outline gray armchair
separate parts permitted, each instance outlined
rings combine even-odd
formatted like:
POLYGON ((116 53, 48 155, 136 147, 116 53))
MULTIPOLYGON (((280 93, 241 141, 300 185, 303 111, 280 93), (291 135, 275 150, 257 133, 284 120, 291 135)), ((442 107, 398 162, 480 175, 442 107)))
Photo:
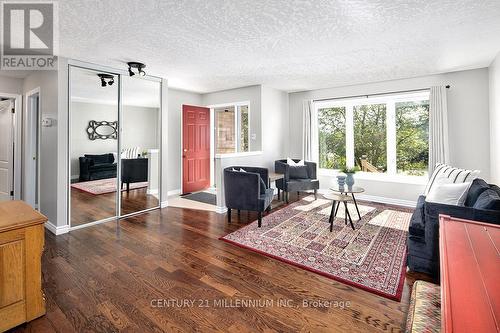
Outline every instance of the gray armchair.
POLYGON ((268 181, 268 172, 267 168, 249 167, 232 166, 224 169, 224 186, 226 206, 228 209, 228 221, 231 222, 231 209, 254 211, 258 212, 258 226, 261 227, 262 216, 262 212, 270 210, 270 206, 274 194, 274 190, 267 187, 268 181), (241 169, 247 172, 238 171, 241 169))
MULTIPOLYGON (((314 190, 315 199, 317 196, 317 191, 319 188, 319 181, 316 173, 317 167, 316 163, 305 161, 305 166, 306 172, 296 172, 293 168, 287 164, 287 160, 277 160, 275 163, 275 172, 278 173, 284 174, 284 178, 276 181, 276 187, 284 192, 285 199, 288 204, 289 200, 289 192, 296 192, 299 194, 300 191, 314 190)), ((294 159, 294 162, 298 162, 298 159, 294 159)))

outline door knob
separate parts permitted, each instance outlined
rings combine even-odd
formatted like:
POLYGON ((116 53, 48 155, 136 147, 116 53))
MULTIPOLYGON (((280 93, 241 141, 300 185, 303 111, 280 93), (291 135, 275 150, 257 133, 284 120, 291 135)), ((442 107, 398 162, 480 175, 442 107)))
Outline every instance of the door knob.
POLYGON ((182 150, 185 152, 187 152, 187 149, 185 148, 182 150))

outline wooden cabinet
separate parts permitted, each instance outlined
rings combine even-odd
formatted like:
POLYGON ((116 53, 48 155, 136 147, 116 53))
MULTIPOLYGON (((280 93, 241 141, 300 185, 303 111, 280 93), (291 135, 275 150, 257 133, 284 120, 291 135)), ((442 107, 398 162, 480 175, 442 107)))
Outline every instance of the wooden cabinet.
POLYGON ((47 219, 22 201, 0 202, 0 332, 4 331, 23 323, 34 319, 45 314, 45 301, 41 287, 41 259, 44 243, 44 224, 47 219))

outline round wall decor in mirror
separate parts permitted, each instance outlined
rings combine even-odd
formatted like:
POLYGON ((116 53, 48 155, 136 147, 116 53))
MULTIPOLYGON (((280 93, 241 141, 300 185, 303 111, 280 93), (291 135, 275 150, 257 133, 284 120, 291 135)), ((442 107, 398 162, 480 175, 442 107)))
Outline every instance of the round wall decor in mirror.
POLYGON ((91 140, 102 139, 102 140, 113 139, 117 139, 117 133, 118 121, 112 121, 111 122, 105 121, 100 121, 90 120, 87 129, 88 138, 91 140))

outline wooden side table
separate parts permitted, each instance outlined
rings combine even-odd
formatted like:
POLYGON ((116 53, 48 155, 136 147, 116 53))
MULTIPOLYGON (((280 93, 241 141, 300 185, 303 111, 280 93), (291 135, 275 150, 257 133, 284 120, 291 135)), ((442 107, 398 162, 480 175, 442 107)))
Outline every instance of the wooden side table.
POLYGON ((45 314, 45 301, 41 287, 41 259, 44 243, 44 224, 48 219, 22 201, 9 201, 0 203, 0 333, 25 322, 30 321, 45 314))
MULTIPOLYGON (((284 179, 284 174, 272 172, 269 172, 268 177, 269 177, 269 181, 268 185, 270 189, 271 186, 271 183, 276 181, 280 179, 284 179)), ((280 190, 278 187, 278 200, 282 200, 280 198, 280 190)))

